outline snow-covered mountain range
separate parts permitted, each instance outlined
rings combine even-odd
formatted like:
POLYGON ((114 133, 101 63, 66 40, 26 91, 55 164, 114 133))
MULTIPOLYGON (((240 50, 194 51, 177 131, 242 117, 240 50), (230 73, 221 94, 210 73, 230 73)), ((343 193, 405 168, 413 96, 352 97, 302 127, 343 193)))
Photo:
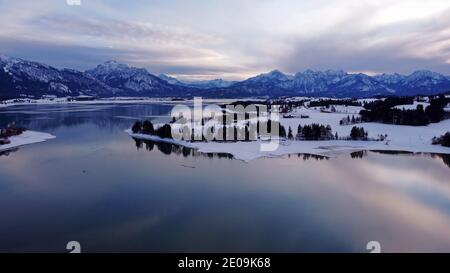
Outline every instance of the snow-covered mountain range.
POLYGON ((150 97, 190 97, 194 96, 213 97, 251 97, 262 96, 266 97, 289 96, 365 97, 380 95, 414 95, 421 94, 425 95, 450 92, 450 78, 441 74, 430 71, 417 71, 409 75, 393 74, 384 74, 373 76, 360 73, 354 74, 339 70, 314 71, 308 70, 294 74, 286 74, 278 70, 274 70, 239 82, 230 82, 219 79, 210 81, 183 81, 164 75, 156 76, 150 73, 146 69, 133 67, 113 61, 109 61, 99 65, 95 68, 84 72, 67 69, 58 69, 44 64, 11 57, 0 56, 0 99, 23 97, 31 97, 38 98, 48 94, 61 97, 85 95, 103 97, 123 96, 150 97))
POLYGON ((285 74, 277 70, 275 70, 235 84, 232 87, 256 94, 263 95, 272 89, 280 93, 285 92, 289 94, 315 96, 346 97, 364 97, 380 95, 397 95, 436 94, 450 91, 450 78, 435 72, 427 71, 416 71, 410 75, 390 74, 386 74, 371 76, 361 73, 351 74, 341 70, 335 71, 336 70, 317 71, 307 70, 303 72, 296 73, 295 75, 285 74))
POLYGON ((131 67, 125 64, 121 64, 115 61, 107 61, 93 69, 85 71, 85 74, 111 87, 121 91, 127 95, 132 96, 162 96, 166 95, 175 96, 183 91, 181 87, 169 83, 149 73, 146 69, 131 67))
POLYGON ((158 75, 159 78, 164 80, 171 84, 188 87, 191 87, 201 89, 221 88, 225 88, 230 86, 235 83, 237 82, 235 81, 227 81, 222 79, 206 80, 190 80, 188 81, 184 80, 180 80, 174 77, 169 76, 164 74, 162 74, 158 75))

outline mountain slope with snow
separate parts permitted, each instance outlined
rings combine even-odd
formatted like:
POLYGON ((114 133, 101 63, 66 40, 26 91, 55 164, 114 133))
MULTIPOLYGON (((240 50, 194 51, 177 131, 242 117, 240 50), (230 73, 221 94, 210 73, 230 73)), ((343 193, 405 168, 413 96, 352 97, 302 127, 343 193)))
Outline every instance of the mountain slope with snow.
POLYGON ((233 81, 227 81, 222 79, 206 80, 193 80, 189 81, 177 80, 179 79, 164 74, 160 74, 158 77, 163 80, 171 84, 180 86, 185 87, 189 87, 201 89, 221 88, 225 88, 230 86, 235 83, 237 82, 233 81))
POLYGON ((120 90, 111 87, 82 72, 65 69, 61 70, 42 64, 36 62, 32 62, 16 58, 4 57, 0 57, 0 98, 14 98, 26 96, 39 97, 46 95, 63 96, 96 95, 94 96, 113 96, 120 93, 120 90))
POLYGON ((146 69, 131 67, 125 64, 121 64, 115 61, 109 61, 99 65, 96 68, 86 71, 87 74, 109 86, 115 88, 122 90, 126 95, 137 96, 155 96, 176 95, 183 90, 179 87, 169 83, 149 73, 146 69))
POLYGON ((370 76, 362 73, 354 74, 339 70, 314 71, 308 70, 294 74, 286 74, 278 70, 261 74, 239 82, 230 82, 219 79, 208 81, 183 81, 164 75, 156 76, 150 73, 146 69, 133 67, 113 61, 106 62, 84 72, 67 69, 58 69, 41 63, 0 56, 0 99, 27 97, 39 98, 46 95, 51 95, 61 97, 85 95, 103 97, 127 96, 136 97, 186 97, 199 96, 213 98, 271 97, 290 96, 364 97, 383 96, 428 95, 450 92, 450 78, 435 72, 423 70, 415 72, 409 75, 393 74, 385 74, 370 76))

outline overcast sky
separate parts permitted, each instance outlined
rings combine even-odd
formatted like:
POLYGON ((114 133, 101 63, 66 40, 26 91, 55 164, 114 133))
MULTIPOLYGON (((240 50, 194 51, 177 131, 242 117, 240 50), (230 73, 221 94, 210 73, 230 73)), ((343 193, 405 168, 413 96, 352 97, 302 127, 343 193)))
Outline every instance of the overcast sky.
POLYGON ((65 67, 83 70, 91 68, 102 62, 113 59, 146 69, 155 74, 163 73, 188 78, 213 78, 240 79, 274 69, 292 73, 305 70, 340 69, 352 72, 363 72, 373 74, 384 72, 397 72, 407 74, 419 69, 428 69, 450 75, 450 0, 376 0, 372 1, 356 0, 222 0, 134 0, 81 0, 81 6, 70 6, 63 0, 0 0, 0 54, 40 61, 60 68, 65 67))

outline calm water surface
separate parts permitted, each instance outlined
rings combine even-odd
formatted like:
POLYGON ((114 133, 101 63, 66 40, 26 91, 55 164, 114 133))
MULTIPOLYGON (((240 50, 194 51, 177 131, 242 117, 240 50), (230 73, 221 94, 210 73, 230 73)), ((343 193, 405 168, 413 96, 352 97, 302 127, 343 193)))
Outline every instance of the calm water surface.
POLYGON ((329 159, 304 155, 293 155, 275 159, 260 159, 245 163, 224 154, 204 155, 195 151, 174 146, 132 140, 124 131, 137 119, 149 118, 158 122, 168 120, 169 105, 60 105, 20 106, 0 109, 0 128, 13 120, 29 129, 53 133, 57 138, 47 142, 22 147, 0 155, 0 252, 16 251, 65 252, 66 242, 74 240, 79 241, 86 252, 366 252, 367 241, 380 241, 383 251, 450 251, 450 157, 439 155, 390 154, 371 152, 345 154, 329 159))

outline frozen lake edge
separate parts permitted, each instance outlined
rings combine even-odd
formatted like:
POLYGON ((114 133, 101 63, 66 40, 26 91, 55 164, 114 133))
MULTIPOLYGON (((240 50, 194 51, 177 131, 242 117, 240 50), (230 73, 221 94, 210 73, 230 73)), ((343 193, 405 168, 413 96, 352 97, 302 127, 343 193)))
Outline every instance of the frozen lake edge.
POLYGON ((0 151, 4 151, 11 150, 11 149, 25 145, 43 142, 52 139, 56 138, 55 136, 50 134, 41 132, 33 131, 28 131, 28 130, 17 136, 13 136, 8 139, 12 142, 4 145, 0 145, 0 151))

